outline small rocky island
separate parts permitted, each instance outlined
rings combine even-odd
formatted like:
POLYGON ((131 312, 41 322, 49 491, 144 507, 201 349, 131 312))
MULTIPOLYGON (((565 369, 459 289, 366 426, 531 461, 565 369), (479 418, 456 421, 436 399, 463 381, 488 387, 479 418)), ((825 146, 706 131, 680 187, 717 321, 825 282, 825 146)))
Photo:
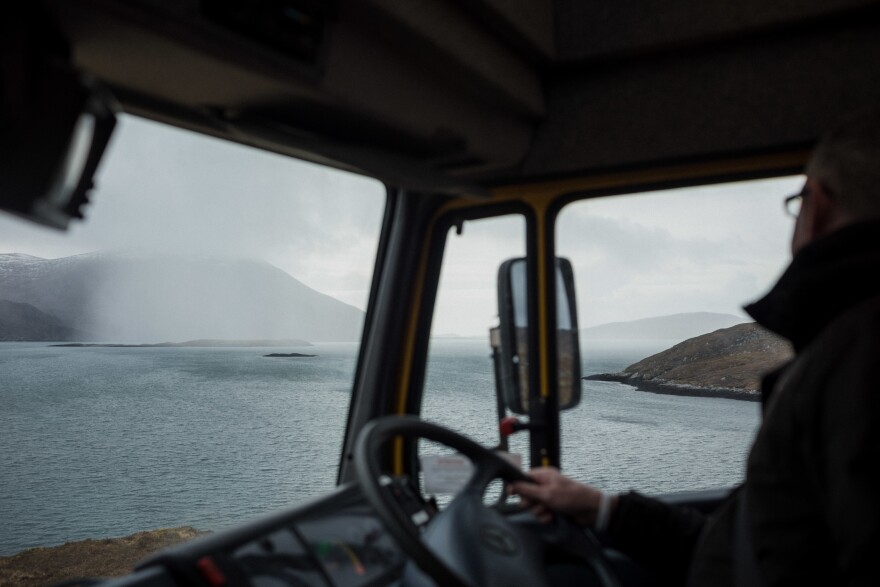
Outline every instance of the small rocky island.
POLYGON ((666 350, 646 358, 625 368, 622 372, 590 375, 583 378, 587 380, 613 381, 635 386, 639 390, 668 394, 716 397, 750 400, 760 400, 760 378, 790 358, 793 352, 789 343, 754 323, 745 323, 686 340, 666 350))
POLYGON ((281 358, 308 358, 314 357, 318 356, 313 354, 291 353, 271 353, 269 354, 263 355, 264 357, 281 358))

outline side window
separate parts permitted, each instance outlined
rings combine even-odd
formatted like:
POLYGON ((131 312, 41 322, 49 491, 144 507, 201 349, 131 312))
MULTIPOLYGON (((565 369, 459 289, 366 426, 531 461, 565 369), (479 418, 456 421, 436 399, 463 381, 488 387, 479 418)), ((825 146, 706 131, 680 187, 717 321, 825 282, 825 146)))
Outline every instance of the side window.
POLYGON ((447 426, 488 446, 497 445, 499 439, 494 373, 488 329, 498 325, 497 290, 498 267, 508 258, 525 256, 526 223, 520 215, 499 217, 465 222, 460 236, 454 228, 448 233, 433 320, 422 409, 422 418, 447 426))
POLYGON ((381 182, 130 117, 123 117, 100 169, 87 219, 63 234, 3 215, 0 225, 0 557, 37 546, 52 546, 75 540, 115 537, 158 528, 190 527, 213 532, 328 491, 335 483, 352 382, 385 198, 381 182))
POLYGON ((563 414, 563 465, 570 474, 610 491, 634 489, 657 493, 734 485, 741 480, 746 455, 758 423, 759 405, 755 391, 759 372, 783 361, 790 351, 787 345, 755 327, 741 308, 767 291, 788 261, 791 221, 782 210, 782 198, 800 187, 798 177, 578 201, 566 207, 557 222, 557 253, 573 261, 581 332, 582 373, 585 377, 582 404, 563 414))

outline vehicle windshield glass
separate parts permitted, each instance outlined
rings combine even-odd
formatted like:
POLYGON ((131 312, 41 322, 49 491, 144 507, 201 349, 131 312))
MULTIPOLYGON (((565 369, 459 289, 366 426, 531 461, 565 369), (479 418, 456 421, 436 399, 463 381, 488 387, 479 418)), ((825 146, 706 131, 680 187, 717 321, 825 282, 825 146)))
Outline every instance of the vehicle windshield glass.
MULTIPOLYGON (((746 455, 759 421, 758 387, 761 374, 781 364, 792 352, 786 343, 757 328, 741 308, 767 291, 788 263, 792 222, 783 209, 784 196, 797 190, 803 178, 789 177, 574 201, 563 209, 556 224, 557 252, 573 264, 580 335, 582 401, 562 414, 562 464, 566 473, 610 491, 638 490, 657 493, 729 487, 741 481, 746 455)), ((462 229, 448 232, 433 321, 422 407, 423 418, 442 423, 487 445, 497 445, 499 415, 489 330, 498 324, 497 274, 502 261, 525 256, 525 222, 518 214, 465 222, 462 229)), ((517 432, 508 439, 510 450, 528 466, 528 432, 517 432)), ((421 443, 421 456, 449 451, 421 443)), ((442 504, 451 490, 435 483, 442 504)), ((427 461, 435 469, 448 464, 427 461)))
MULTIPOLYGON (((497 325, 497 268, 509 257, 523 257, 526 253, 526 222, 522 216, 515 214, 468 221, 448 231, 432 324, 421 417, 471 437, 485 446, 496 446, 499 441, 497 421, 499 417, 494 391, 495 372, 493 366, 489 330, 497 325)), ((448 455, 452 451, 445 447, 422 440, 419 445, 423 473, 430 469, 433 455, 448 455)), ((435 495, 441 505, 447 504, 458 485, 454 482, 435 490, 438 484, 429 482, 433 476, 429 473, 429 478, 421 486, 428 494, 435 495)), ((517 437, 510 448, 518 455, 528 455, 527 438, 517 437)), ((497 487, 493 487, 489 494, 490 500, 497 497, 497 487)))
POLYGON ((571 260, 574 269, 579 319, 583 382, 581 405, 563 414, 562 463, 570 474, 608 490, 658 493, 732 486, 742 480, 745 457, 759 420, 758 388, 761 375, 784 362, 791 354, 788 344, 756 326, 741 307, 764 295, 790 260, 789 241, 793 225, 782 206, 784 196, 800 188, 802 177, 735 183, 577 201, 564 209, 557 222, 557 253, 571 260))
POLYGON ((130 117, 124 116, 99 171, 86 220, 62 234, 4 215, 0 219, 0 404, 0 557, 31 547, 126 535, 137 531, 187 526, 211 532, 298 502, 334 487, 385 198, 385 187, 378 181, 130 117))

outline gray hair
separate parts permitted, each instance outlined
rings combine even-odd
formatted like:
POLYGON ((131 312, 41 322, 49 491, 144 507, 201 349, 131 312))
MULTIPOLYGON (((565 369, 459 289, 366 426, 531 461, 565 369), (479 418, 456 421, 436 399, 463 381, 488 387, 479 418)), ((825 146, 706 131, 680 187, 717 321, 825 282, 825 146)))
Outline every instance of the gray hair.
POLYGON ((807 174, 821 182, 831 193, 842 210, 855 219, 880 218, 880 109, 873 109, 848 119, 822 138, 814 149, 806 168, 807 174))

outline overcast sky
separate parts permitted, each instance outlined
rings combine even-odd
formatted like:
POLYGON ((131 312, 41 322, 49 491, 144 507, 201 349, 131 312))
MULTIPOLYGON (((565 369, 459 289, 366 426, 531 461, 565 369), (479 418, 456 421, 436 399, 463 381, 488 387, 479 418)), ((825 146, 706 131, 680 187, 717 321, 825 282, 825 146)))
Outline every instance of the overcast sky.
POLYGON ((72 222, 69 232, 58 232, 0 214, 0 251, 26 253, 49 259, 100 250, 132 249, 242 257, 268 261, 316 289, 363 309, 365 303, 385 198, 385 187, 378 181, 203 136, 124 115, 101 165, 85 222, 72 222))
POLYGON ((799 190, 804 179, 796 177, 670 191, 579 202, 564 212, 559 224, 559 253, 574 262, 583 326, 683 312, 704 311, 744 315, 741 306, 758 298, 773 284, 790 260, 790 236, 794 221, 783 213, 783 197, 799 190))
MULTIPOLYGON (((575 275, 579 320, 581 327, 686 312, 715 312, 745 316, 740 307, 766 292, 790 260, 789 243, 793 220, 783 213, 782 198, 800 189, 803 178, 792 177, 580 201, 565 208, 558 223, 557 253, 572 260, 575 275)), ((450 235, 439 297, 435 334, 484 335, 486 325, 497 321, 497 304, 494 292, 498 265, 505 259, 525 253, 525 224, 515 216, 466 223, 463 235, 450 235)))
MULTIPOLYGON (((201 136, 130 117, 123 117, 101 169, 86 220, 61 233, 0 214, 0 252, 17 252, 52 258, 94 251, 130 248, 254 258, 272 263, 313 288, 364 309, 384 202, 384 187, 376 181, 201 136)), ((800 177, 676 191, 657 197, 626 196, 577 203, 566 209, 560 221, 558 250, 574 262, 581 326, 689 311, 737 313, 740 306, 764 292, 787 262, 791 220, 782 213, 782 197, 799 189, 800 177)), ((499 262, 524 253, 523 221, 513 217, 468 223, 463 236, 452 236, 445 261, 434 334, 483 335, 496 320, 495 280, 499 262)))

